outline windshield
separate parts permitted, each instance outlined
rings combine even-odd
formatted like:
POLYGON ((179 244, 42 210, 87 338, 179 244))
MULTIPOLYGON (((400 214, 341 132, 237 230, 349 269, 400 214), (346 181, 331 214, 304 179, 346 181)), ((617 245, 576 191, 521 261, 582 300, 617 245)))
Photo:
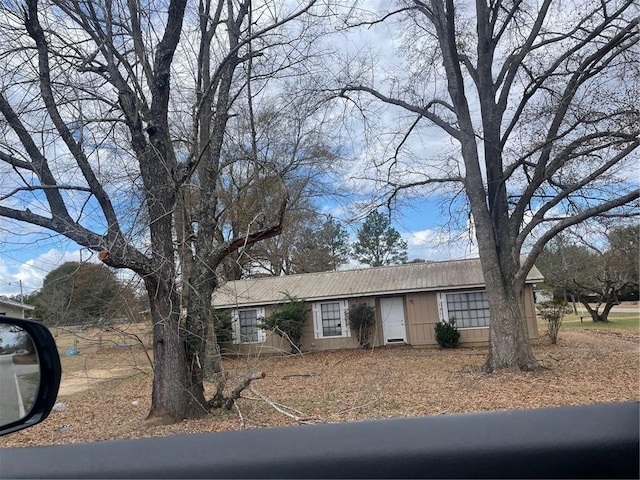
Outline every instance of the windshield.
MULTIPOLYGON (((636 13, 631 0, 551 2, 424 2, 242 1, 80 2, 30 0, 0 2, 0 317, 33 318, 45 324, 54 335, 64 374, 52 415, 34 427, 0 438, 0 447, 20 447, 261 428, 638 400, 640 312, 639 304, 638 139, 640 84, 636 13)), ((14 332, 0 329, 0 412, 26 416, 41 379, 35 370, 32 348, 14 332), (18 372, 28 382, 15 389, 18 372)))

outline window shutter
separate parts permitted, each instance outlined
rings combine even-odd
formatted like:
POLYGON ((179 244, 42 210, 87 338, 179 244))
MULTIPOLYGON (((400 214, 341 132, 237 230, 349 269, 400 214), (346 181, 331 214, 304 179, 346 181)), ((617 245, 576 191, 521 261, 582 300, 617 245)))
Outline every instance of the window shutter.
POLYGON ((440 322, 444 322, 448 321, 448 312, 446 304, 446 293, 438 293, 437 296, 438 307, 439 317, 440 322))
MULTIPOLYGON (((264 319, 265 315, 265 311, 264 307, 258 307, 256 310, 258 324, 260 324, 263 319, 264 319)), ((263 329, 259 328, 257 329, 258 337, 258 342, 265 342, 267 332, 263 329)))
POLYGON ((232 325, 232 341, 235 345, 240 343, 240 326, 238 310, 234 309, 231 313, 232 325))
POLYGON ((321 311, 320 304, 316 302, 317 303, 313 303, 312 308, 314 328, 315 339, 319 339, 323 338, 322 333, 322 324, 321 311))
POLYGON ((348 319, 348 310, 349 306, 348 304, 348 300, 341 300, 340 303, 341 316, 342 332, 342 337, 350 337, 351 335, 348 319))

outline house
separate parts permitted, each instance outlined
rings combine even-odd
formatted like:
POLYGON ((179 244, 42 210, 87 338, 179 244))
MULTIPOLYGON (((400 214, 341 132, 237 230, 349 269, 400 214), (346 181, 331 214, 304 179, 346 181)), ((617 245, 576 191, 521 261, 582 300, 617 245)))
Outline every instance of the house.
MULTIPOLYGON (((305 327, 300 346, 302 351, 326 350, 358 347, 357 340, 350 330, 346 316, 350 307, 358 303, 367 303, 375 308, 376 324, 373 340, 373 346, 400 344, 419 346, 435 345, 435 323, 454 318, 461 333, 460 342, 466 344, 487 344, 489 335, 490 312, 479 259, 419 263, 342 271, 245 279, 226 283, 214 293, 213 307, 217 309, 232 310, 233 342, 222 347, 241 353, 280 350, 290 351, 289 346, 278 334, 258 329, 259 319, 269 315, 287 301, 287 294, 303 299, 309 306, 309 319, 305 327)), ((528 274, 521 301, 530 338, 538 338, 533 291, 534 284, 544 279, 535 266, 528 274)))
POLYGON ((0 298, 0 317, 4 316, 24 319, 30 316, 29 312, 33 311, 35 307, 10 300, 6 299, 0 298))

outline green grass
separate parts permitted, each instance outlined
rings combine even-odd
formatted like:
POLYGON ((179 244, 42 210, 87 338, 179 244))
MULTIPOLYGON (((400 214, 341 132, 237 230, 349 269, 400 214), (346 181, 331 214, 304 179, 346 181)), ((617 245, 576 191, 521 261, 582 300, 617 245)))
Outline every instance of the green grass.
MULTIPOLYGON (((594 329, 613 329, 630 331, 635 332, 640 332, 640 314, 632 312, 626 312, 610 313, 608 317, 609 322, 605 323, 601 322, 593 322, 587 312, 579 312, 578 315, 572 313, 566 315, 563 319, 561 329, 571 329, 575 328, 594 329), (583 322, 580 321, 580 316, 583 316, 583 322)), ((546 323, 538 318, 538 327, 540 332, 546 331, 546 323)))

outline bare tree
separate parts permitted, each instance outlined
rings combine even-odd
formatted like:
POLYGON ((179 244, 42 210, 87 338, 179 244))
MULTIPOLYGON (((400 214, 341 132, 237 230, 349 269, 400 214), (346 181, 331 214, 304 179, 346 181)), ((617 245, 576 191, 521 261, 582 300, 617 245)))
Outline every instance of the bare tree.
POLYGON ((165 417, 175 420, 202 415, 209 408, 224 406, 230 409, 243 388, 260 374, 251 375, 229 396, 225 395, 225 380, 218 354, 213 361, 218 383, 215 397, 205 400, 202 367, 207 338, 216 338, 209 330, 212 294, 219 281, 215 271, 227 255, 281 232, 287 210, 288 193, 276 170, 272 170, 272 196, 263 203, 262 222, 247 221, 228 238, 218 235, 226 206, 221 198, 233 160, 224 156, 227 128, 242 104, 249 109, 249 122, 253 121, 253 103, 267 95, 266 82, 287 70, 289 77, 300 74, 300 61, 313 51, 308 35, 314 24, 307 14, 314 9, 314 0, 295 6, 245 0, 202 0, 191 5, 184 0, 145 3, 134 0, 26 0, 24 8, 7 1, 0 5, 2 79, 0 85, 0 163, 4 177, 0 185, 0 216, 52 230, 95 252, 107 266, 130 269, 142 278, 149 298, 153 328, 154 374, 150 417, 165 417))
POLYGON ((465 4, 451 0, 402 1, 394 11, 374 12, 351 11, 350 25, 387 29, 395 33, 398 49, 383 74, 367 77, 368 63, 352 61, 345 68, 340 95, 357 104, 366 115, 369 101, 382 102, 406 128, 388 132, 390 154, 375 162, 391 199, 405 192, 431 192, 439 186, 450 186, 449 193, 461 189, 466 196, 479 251, 491 309, 490 348, 484 369, 491 372, 503 368, 521 370, 538 369, 519 304, 526 276, 546 242, 565 229, 598 215, 624 216, 638 213, 638 182, 629 181, 628 172, 637 172, 640 118, 636 100, 640 94, 638 63, 638 9, 635 0, 509 2, 498 0, 465 4), (446 134, 458 148, 442 159, 427 150, 425 137, 436 129, 446 134))
POLYGON ((228 164, 225 176, 230 181, 221 188, 220 196, 225 208, 218 234, 223 239, 227 231, 236 236, 241 235, 248 223, 261 224, 268 223, 271 212, 265 211, 264 204, 275 204, 283 183, 288 194, 288 213, 282 234, 259 243, 245 246, 239 253, 230 255, 225 261, 225 279, 238 280, 244 272, 249 272, 257 266, 276 275, 290 272, 290 261, 292 247, 302 228, 317 215, 318 208, 314 201, 315 197, 328 193, 332 187, 327 184, 339 162, 336 149, 330 141, 329 128, 331 124, 324 116, 327 106, 310 94, 302 94, 286 86, 276 99, 253 107, 254 114, 246 110, 235 119, 228 135, 230 139, 223 155, 228 164))
POLYGON ((545 276, 545 282, 554 287, 569 294, 583 305, 594 322, 607 322, 609 313, 624 295, 629 295, 637 297, 640 257, 638 225, 616 226, 607 235, 607 245, 580 237, 572 243, 559 236, 547 244, 539 258, 539 268, 545 276))

